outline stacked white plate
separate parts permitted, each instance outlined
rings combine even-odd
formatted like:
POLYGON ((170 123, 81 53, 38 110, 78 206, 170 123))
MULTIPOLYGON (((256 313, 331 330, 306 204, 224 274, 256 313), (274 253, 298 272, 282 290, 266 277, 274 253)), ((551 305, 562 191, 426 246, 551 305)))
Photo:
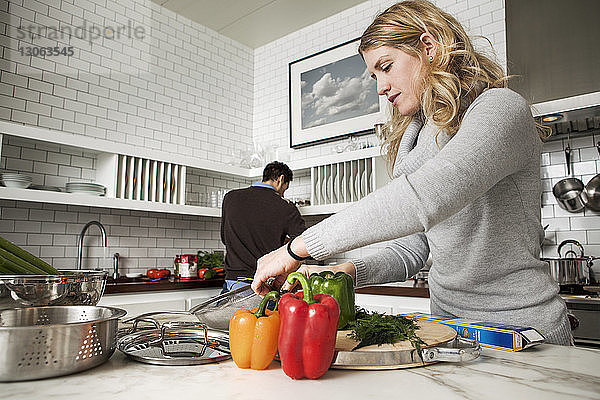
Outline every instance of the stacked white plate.
POLYGON ((98 196, 104 196, 105 194, 106 188, 102 185, 94 183, 80 182, 70 182, 66 184, 66 192, 71 193, 81 193, 93 195, 98 196))
POLYGON ((19 188, 26 188, 30 186, 32 182, 32 177, 30 176, 17 173, 4 173, 0 176, 2 177, 2 182, 6 187, 19 188))

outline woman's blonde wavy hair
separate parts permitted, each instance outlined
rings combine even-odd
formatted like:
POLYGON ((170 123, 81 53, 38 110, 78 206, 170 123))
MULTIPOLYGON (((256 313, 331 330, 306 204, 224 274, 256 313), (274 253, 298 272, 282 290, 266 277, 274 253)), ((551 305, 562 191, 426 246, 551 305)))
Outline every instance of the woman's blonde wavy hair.
MULTIPOLYGON (((507 78, 500 65, 474 49, 470 39, 462 26, 454 17, 427 1, 420 0, 398 2, 378 15, 362 35, 359 50, 361 54, 365 51, 383 46, 394 47, 420 59, 422 67, 421 82, 416 83, 420 91, 421 112, 425 118, 431 120, 439 129, 438 134, 444 129, 448 135, 454 135, 458 130, 465 112, 467 108, 484 89, 506 87, 507 78), (421 35, 426 32, 432 35, 437 44, 437 49, 434 59, 430 62, 425 57, 421 35)), ((387 163, 391 170, 394 165, 400 141, 413 116, 402 116, 394 107, 390 121, 383 126, 383 148, 387 150, 387 163)))

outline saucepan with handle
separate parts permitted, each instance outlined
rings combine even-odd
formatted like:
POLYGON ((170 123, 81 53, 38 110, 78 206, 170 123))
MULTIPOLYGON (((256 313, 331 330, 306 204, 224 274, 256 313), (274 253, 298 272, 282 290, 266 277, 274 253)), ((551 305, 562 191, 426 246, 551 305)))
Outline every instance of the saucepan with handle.
POLYGON ((585 186, 581 180, 571 176, 572 171, 571 164, 571 155, 572 151, 570 147, 570 137, 569 139, 569 143, 565 149, 565 157, 567 172, 567 178, 561 180, 554 185, 553 190, 553 194, 556 199, 559 206, 569 212, 580 212, 585 208, 586 198, 586 194, 584 191, 585 186))

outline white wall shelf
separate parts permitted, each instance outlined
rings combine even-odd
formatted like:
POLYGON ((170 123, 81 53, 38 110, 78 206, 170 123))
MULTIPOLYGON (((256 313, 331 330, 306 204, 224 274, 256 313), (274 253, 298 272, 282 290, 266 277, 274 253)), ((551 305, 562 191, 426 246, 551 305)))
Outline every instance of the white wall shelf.
MULTIPOLYGON (((118 164, 110 160, 120 157, 127 157, 153 160, 160 163, 171 163, 179 165, 183 168, 189 167, 247 178, 262 177, 263 168, 249 169, 195 158, 187 156, 170 154, 158 150, 142 149, 130 144, 113 142, 109 140, 74 134, 45 128, 0 120, 0 153, 2 148, 1 141, 3 134, 83 149, 90 152, 98 153, 99 160, 103 160, 97 168, 98 177, 103 176, 101 183, 111 189, 105 197, 83 194, 0 187, 0 199, 47 203, 134 210, 215 217, 220 217, 222 211, 217 208, 141 200, 134 200, 130 198, 115 198, 115 194, 117 183, 111 181, 117 176, 113 170, 118 168, 118 164), (107 165, 114 166, 109 172, 102 169, 107 165)), ((330 154, 303 160, 292 161, 287 163, 293 171, 308 170, 315 166, 376 157, 380 156, 381 148, 377 146, 348 152, 330 154)), ((317 205, 301 207, 300 211, 302 215, 332 214, 345 208, 352 203, 346 203, 317 205)))
MULTIPOLYGON (((123 143, 116 143, 109 140, 80 135, 39 127, 0 120, 0 137, 4 134, 86 149, 87 150, 112 154, 117 153, 124 155, 183 165, 190 167, 248 178, 258 177, 262 176, 263 168, 255 168, 249 169, 206 160, 201 160, 190 156, 169 154, 158 150, 142 149, 134 145, 123 143)), ((297 171, 308 169, 316 165, 341 162, 362 158, 375 157, 380 155, 380 146, 367 148, 348 152, 330 154, 303 160, 292 161, 287 163, 292 170, 297 171)))
MULTIPOLYGON (((0 199, 45 203, 107 208, 112 209, 122 209, 142 211, 157 212, 214 217, 221 217, 221 208, 206 207, 187 205, 170 204, 136 200, 122 199, 84 194, 46 191, 42 190, 24 189, 0 187, 0 199)), ((315 206, 305 206, 299 208, 301 215, 313 215, 332 214, 342 210, 353 203, 341 203, 339 204, 334 204, 315 206)))
POLYGON ((335 204, 320 205, 310 206, 305 206, 299 207, 300 214, 305 216, 312 215, 316 215, 331 214, 336 213, 340 211, 353 204, 354 203, 339 203, 335 204))
POLYGON ((187 205, 170 204, 138 200, 112 198, 101 196, 95 196, 84 194, 46 191, 42 190, 24 189, 0 187, 0 199, 71 205, 117 209, 122 209, 155 212, 216 217, 221 217, 221 208, 216 208, 187 205))
POLYGON ((250 174, 252 170, 248 169, 182 155, 166 153, 158 150, 142 149, 136 146, 125 143, 116 143, 109 140, 80 135, 28 125, 14 123, 0 120, 0 134, 4 134, 75 147, 103 153, 117 153, 128 156, 144 158, 164 162, 178 164, 200 169, 245 177, 258 176, 250 174))

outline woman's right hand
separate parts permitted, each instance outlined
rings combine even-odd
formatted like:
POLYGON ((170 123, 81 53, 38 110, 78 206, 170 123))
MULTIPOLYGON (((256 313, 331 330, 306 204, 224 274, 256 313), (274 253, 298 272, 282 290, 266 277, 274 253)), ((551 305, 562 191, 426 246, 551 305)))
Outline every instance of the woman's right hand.
POLYGON ((280 288, 284 284, 289 273, 296 271, 302 263, 292 258, 288 253, 285 245, 263 256, 257 260, 257 269, 255 273, 251 287, 253 291, 261 296, 266 295, 270 290, 280 288), (269 278, 275 278, 270 286, 265 284, 269 278))

